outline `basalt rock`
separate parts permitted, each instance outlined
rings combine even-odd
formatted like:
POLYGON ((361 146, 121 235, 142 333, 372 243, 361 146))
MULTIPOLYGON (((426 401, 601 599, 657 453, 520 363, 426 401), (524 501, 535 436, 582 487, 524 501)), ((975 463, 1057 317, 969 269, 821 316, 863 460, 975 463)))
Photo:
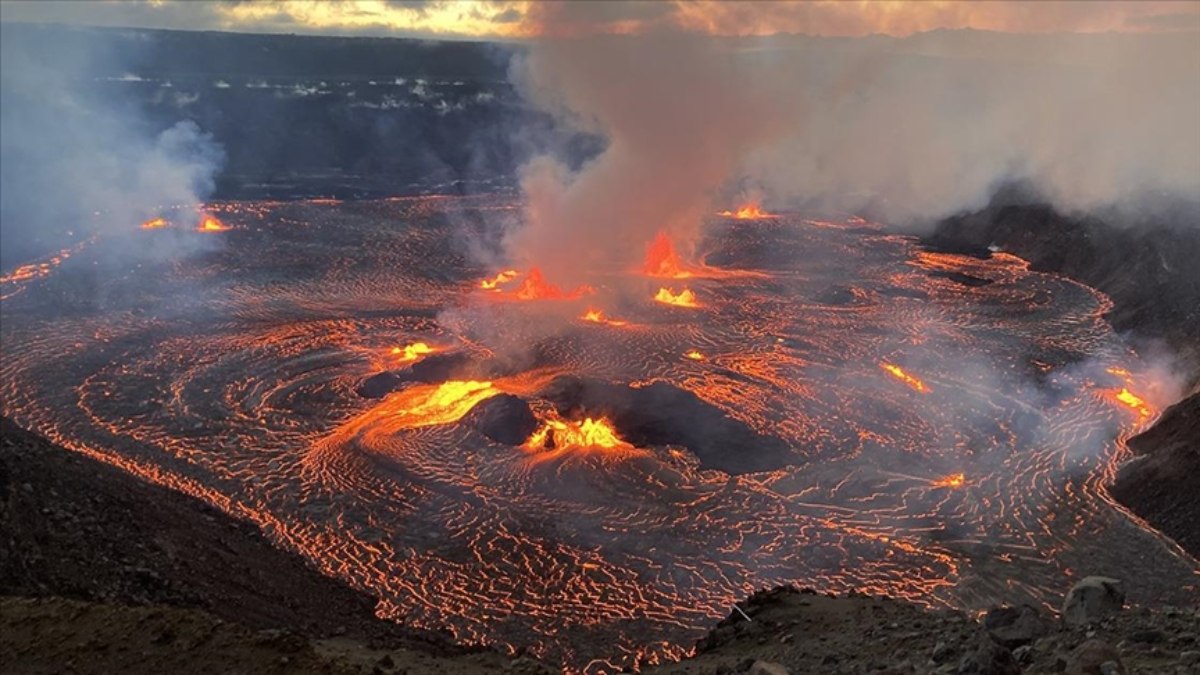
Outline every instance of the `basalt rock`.
POLYGON ((1125 594, 1120 580, 1099 576, 1089 576, 1076 583, 1067 594, 1062 607, 1061 616, 1066 625, 1074 627, 1084 626, 1095 622, 1121 610, 1125 601, 1125 594))
POLYGON ((1010 650, 1033 642, 1046 633, 1047 626, 1037 610, 1027 605, 1016 607, 1002 607, 989 610, 983 619, 984 628, 994 641, 1010 650))
POLYGON ((1072 651, 1066 660, 1065 675, 1122 675, 1126 672, 1116 649, 1101 640, 1092 639, 1085 642, 1072 651))
POLYGON ((365 398, 377 399, 382 398, 401 387, 405 383, 402 378, 391 372, 385 371, 366 378, 357 388, 356 393, 365 398))
POLYGON ((1021 669, 1010 650, 995 642, 985 631, 981 631, 972 640, 966 653, 961 660, 957 671, 958 675, 1020 675, 1021 669))
POLYGON ((478 431, 491 440, 510 445, 518 445, 525 442, 536 429, 538 424, 537 419, 526 402, 519 397, 509 394, 501 394, 482 401, 474 407, 468 417, 478 431))
POLYGON ((642 387, 634 387, 593 379, 564 376, 552 381, 541 394, 554 402, 560 413, 570 417, 601 416, 609 418, 623 439, 639 447, 675 445, 685 447, 699 459, 702 466, 736 474, 779 469, 797 460, 789 445, 780 438, 760 433, 745 423, 735 419, 687 390, 661 382, 642 387))

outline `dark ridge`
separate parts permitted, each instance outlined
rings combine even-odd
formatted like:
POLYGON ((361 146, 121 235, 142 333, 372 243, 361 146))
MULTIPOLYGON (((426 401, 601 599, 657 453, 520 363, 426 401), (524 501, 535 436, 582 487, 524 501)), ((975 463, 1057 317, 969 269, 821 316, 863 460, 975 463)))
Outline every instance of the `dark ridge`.
POLYGON ((690 392, 662 382, 639 388, 597 380, 563 376, 552 381, 542 395, 551 400, 565 417, 604 416, 610 419, 622 438, 639 447, 674 445, 685 447, 697 457, 703 467, 736 474, 775 470, 795 463, 796 457, 787 444, 780 439, 760 434, 747 425, 730 417, 690 392))
POLYGON ((1063 274, 1100 290, 1110 296, 1115 304, 1107 318, 1115 329, 1146 341, 1162 340, 1178 353, 1194 379, 1200 372, 1200 272, 1200 229, 1190 215, 1181 215, 1179 223, 1160 218, 1125 228, 1094 216, 1065 215, 1044 203, 1014 203, 999 197, 984 210, 945 219, 924 242, 940 250, 978 253, 993 244, 1030 262, 1033 270, 1063 274))
POLYGON ((117 468, 61 448, 3 418, 0 422, 0 551, 0 595, 56 598, 125 605, 169 606, 202 610, 226 621, 255 629, 285 629, 314 638, 335 635, 445 654, 466 652, 441 634, 412 629, 374 617, 375 600, 311 568, 301 556, 276 548, 253 523, 237 520, 187 495, 139 480, 117 468))
POLYGON ((1128 445, 1138 458, 1124 466, 1110 491, 1113 496, 1177 542, 1194 556, 1200 557, 1200 501, 1197 497, 1197 488, 1200 481, 1200 393, 1196 393, 1166 410, 1159 421, 1148 430, 1129 440, 1128 445))

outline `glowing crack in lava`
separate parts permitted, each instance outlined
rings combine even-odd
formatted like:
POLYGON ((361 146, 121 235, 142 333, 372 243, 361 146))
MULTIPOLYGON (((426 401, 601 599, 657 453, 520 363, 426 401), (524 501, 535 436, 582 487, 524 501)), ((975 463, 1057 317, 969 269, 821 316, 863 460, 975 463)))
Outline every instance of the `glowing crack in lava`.
POLYGON ((894 377, 904 383, 915 391, 922 393, 928 393, 932 390, 922 381, 906 372, 898 366, 885 362, 881 362, 880 367, 894 377))
POLYGON ((169 223, 164 217, 157 217, 143 222, 140 226, 141 229, 159 229, 167 227, 169 223))
POLYGON ((197 228, 198 231, 207 232, 222 232, 231 229, 217 218, 209 214, 204 214, 201 218, 200 222, 197 228))
POLYGON ((688 350, 684 355, 686 358, 697 361, 702 361, 707 359, 702 353, 697 350, 688 350))
POLYGON ((1116 397, 1122 387, 1157 406, 1150 367, 1104 321, 1109 299, 1082 284, 1031 270, 1016 257, 925 256, 910 238, 780 213, 777 227, 710 227, 697 242, 721 268, 691 267, 704 278, 703 311, 668 311, 648 301, 655 289, 640 271, 605 276, 605 294, 646 300, 623 309, 629 328, 611 330, 581 319, 587 307, 514 302, 517 274, 498 292, 482 291, 459 247, 462 219, 520 207, 506 195, 369 200, 346 205, 302 202, 229 202, 220 213, 256 234, 244 244, 130 269, 101 265, 104 237, 57 265, 43 260, 2 283, 0 406, 15 421, 60 443, 257 522, 273 540, 378 601, 379 616, 513 652, 517 650, 593 675, 681 657, 752 589, 790 583, 843 594, 851 590, 970 610, 1001 604, 1060 605, 1064 581, 1082 570, 1139 569, 1125 582, 1131 603, 1196 606, 1198 564, 1113 504, 1104 486, 1127 453, 1122 440, 1148 420, 1116 397), (456 353, 425 355, 416 372, 389 351, 419 338, 435 349, 454 343, 456 353), (920 379, 938 384, 912 397, 882 364, 921 364, 920 379), (61 302, 64 293, 106 298, 105 312, 82 312, 61 302), (357 393, 364 382, 383 374, 392 388, 371 399, 357 393), (938 274, 947 270, 1003 283, 965 286, 938 274), (706 453, 701 448, 730 427, 742 430, 706 453), (771 449, 779 460, 764 470, 754 462, 771 449), (638 391, 634 405, 614 391, 638 391))
POLYGON ((685 288, 681 291, 676 293, 671 289, 663 287, 658 290, 653 299, 657 302, 680 307, 693 308, 699 307, 696 296, 690 289, 685 288))
POLYGON ((499 272, 493 277, 488 279, 484 279, 479 282, 479 287, 484 290, 495 291, 500 291, 499 287, 515 279, 520 275, 519 271, 510 269, 499 272))
POLYGON ((438 350, 423 342, 416 342, 408 345, 394 347, 389 351, 392 355, 397 357, 397 361, 404 363, 416 361, 422 357, 436 352, 438 350))
POLYGON ((577 299, 593 292, 589 286, 582 285, 568 292, 549 282, 545 279, 540 269, 533 267, 519 286, 512 293, 512 297, 521 300, 570 300, 577 299))
POLYGON ((736 211, 727 210, 719 212, 718 215, 739 220, 756 220, 777 218, 778 216, 761 210, 757 204, 748 204, 739 207, 736 211))

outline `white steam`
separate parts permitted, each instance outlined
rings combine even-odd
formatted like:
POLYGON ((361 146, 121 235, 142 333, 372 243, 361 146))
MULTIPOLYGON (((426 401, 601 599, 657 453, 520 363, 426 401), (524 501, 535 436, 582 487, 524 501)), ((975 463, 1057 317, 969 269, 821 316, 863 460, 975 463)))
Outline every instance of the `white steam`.
MULTIPOLYGON (((95 75, 107 72, 128 72, 139 55, 118 40, 105 41, 95 33, 82 33, 64 44, 49 44, 38 38, 39 26, 5 26, 0 72, 4 101, 0 122, 0 159, 3 169, 0 187, 0 222, 6 247, 50 250, 76 236, 94 232, 124 234, 136 230, 140 222, 163 213, 168 207, 200 204, 213 191, 215 174, 225 160, 223 150, 191 120, 182 119, 164 131, 151 125, 137 105, 122 99, 95 75)), ((144 237, 134 238, 124 252, 130 255, 170 251, 144 237)))
POLYGON ((732 184, 761 190, 769 205, 865 211, 894 224, 911 226, 984 205, 999 185, 1012 181, 1027 182, 1063 209, 1091 210, 1131 203, 1147 195, 1195 198, 1200 195, 1200 46, 1194 35, 1016 35, 944 30, 901 39, 877 36, 858 39, 787 37, 738 40, 689 35, 612 37, 543 41, 513 71, 525 94, 564 121, 607 137, 607 150, 574 172, 553 156, 538 156, 526 166, 523 183, 528 204, 525 227, 509 236, 508 250, 515 263, 541 265, 551 277, 573 283, 598 264, 631 264, 659 229, 686 237, 712 208, 730 206, 718 190, 732 184))

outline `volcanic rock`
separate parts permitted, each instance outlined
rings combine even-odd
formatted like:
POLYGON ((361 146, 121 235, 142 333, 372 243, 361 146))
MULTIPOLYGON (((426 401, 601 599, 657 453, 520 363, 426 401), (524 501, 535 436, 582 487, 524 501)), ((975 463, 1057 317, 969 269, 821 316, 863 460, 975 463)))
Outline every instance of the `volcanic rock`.
POLYGON ((478 431, 491 440, 510 445, 519 445, 525 442, 536 429, 538 424, 537 419, 526 402, 517 396, 509 394, 499 394, 481 402, 474 407, 468 417, 478 431))
POLYGON ((961 675, 1020 675, 1021 669, 1010 651, 993 640, 986 631, 981 631, 974 637, 960 663, 957 672, 961 675))
POLYGON ((439 384, 448 380, 486 378, 482 367, 467 354, 458 352, 443 354, 434 354, 414 364, 410 368, 411 378, 422 383, 439 384))
POLYGON ((355 391, 360 397, 376 399, 383 398, 403 385, 404 379, 391 372, 385 371, 366 378, 355 391))
POLYGON ((1125 594, 1120 580, 1098 576, 1089 576, 1076 583, 1068 593, 1063 604, 1061 614, 1063 622, 1069 626, 1077 627, 1093 623, 1122 609, 1125 601, 1125 594))
POLYGON ((1011 649, 1032 643, 1046 632, 1046 626, 1037 610, 1027 604, 1016 607, 1002 607, 989 610, 983 619, 984 627, 993 640, 1005 647, 1011 649))
POLYGON ((777 437, 761 434, 745 423, 734 419, 689 391, 661 382, 638 388, 592 379, 564 376, 552 381, 541 394, 554 403, 561 413, 568 417, 607 416, 624 439, 639 447, 676 445, 685 447, 699 459, 702 466, 736 474, 773 470, 785 467, 795 460, 789 445, 777 437))
POLYGON ((1200 555, 1200 500, 1195 498, 1200 471, 1200 393, 1194 393, 1182 401, 1166 409, 1154 426, 1129 440, 1127 446, 1137 457, 1122 468, 1110 492, 1115 498, 1133 510, 1194 555, 1200 555))
POLYGON ((1030 262, 1032 270, 1061 273, 1107 293, 1115 303, 1107 317, 1117 331, 1129 331, 1138 337, 1166 341, 1182 358, 1185 370, 1200 370, 1200 312, 1200 285, 1194 261, 1200 258, 1200 229, 1188 226, 1195 220, 1195 210, 1153 216, 1131 228, 1114 214, 1093 215, 1064 214, 1015 186, 998 191, 988 206, 980 211, 954 216, 939 223, 934 233, 925 238, 926 243, 938 249, 989 257, 988 245, 996 245, 1030 262))
POLYGON ((1066 675, 1101 675, 1122 674, 1126 672, 1116 649, 1101 640, 1091 639, 1078 646, 1067 658, 1065 671, 1066 675))

